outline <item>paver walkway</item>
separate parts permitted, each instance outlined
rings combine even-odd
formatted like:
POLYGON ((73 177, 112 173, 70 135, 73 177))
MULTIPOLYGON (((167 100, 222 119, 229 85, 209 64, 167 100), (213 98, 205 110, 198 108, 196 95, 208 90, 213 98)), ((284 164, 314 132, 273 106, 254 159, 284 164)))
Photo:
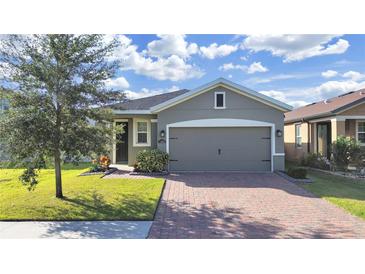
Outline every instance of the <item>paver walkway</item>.
POLYGON ((163 196, 149 234, 149 238, 365 238, 365 222, 322 199, 315 197, 303 189, 275 174, 231 173, 182 173, 168 176, 163 196))

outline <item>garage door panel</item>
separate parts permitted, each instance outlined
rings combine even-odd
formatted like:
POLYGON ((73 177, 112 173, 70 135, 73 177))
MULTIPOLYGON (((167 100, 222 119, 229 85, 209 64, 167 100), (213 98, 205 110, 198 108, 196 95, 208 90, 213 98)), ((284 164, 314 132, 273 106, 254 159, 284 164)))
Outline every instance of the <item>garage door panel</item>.
POLYGON ((271 170, 271 151, 270 128, 170 128, 170 160, 170 170, 174 171, 193 170, 204 170, 209 171, 214 170, 218 171, 222 170, 259 171, 267 171, 271 170))
POLYGON ((190 160, 182 161, 175 162, 170 162, 170 167, 171 171, 251 171, 255 172, 270 171, 271 167, 271 162, 266 162, 244 161, 237 163, 237 161, 223 161, 218 163, 217 161, 205 161, 203 165, 201 161, 194 160, 190 160))

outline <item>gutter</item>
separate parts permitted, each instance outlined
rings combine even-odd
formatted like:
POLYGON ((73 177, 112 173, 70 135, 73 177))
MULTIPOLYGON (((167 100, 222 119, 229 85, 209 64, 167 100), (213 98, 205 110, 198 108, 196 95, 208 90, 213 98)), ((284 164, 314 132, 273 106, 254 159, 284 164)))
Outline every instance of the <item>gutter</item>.
POLYGON ((154 114, 149 110, 113 110, 113 114, 154 114))

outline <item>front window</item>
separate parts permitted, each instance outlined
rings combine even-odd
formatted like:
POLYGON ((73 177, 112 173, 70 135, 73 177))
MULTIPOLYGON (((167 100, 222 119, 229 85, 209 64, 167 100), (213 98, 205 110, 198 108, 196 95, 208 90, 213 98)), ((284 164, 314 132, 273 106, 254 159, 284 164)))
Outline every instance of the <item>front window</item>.
POLYGON ((137 143, 140 144, 146 144, 147 142, 147 133, 148 135, 147 128, 147 122, 137 122, 137 143))
POLYGON ((358 121, 357 124, 357 140, 362 144, 360 145, 365 145, 365 121, 358 121))
POLYGON ((150 121, 146 120, 135 120, 134 127, 135 127, 134 134, 134 145, 137 146, 150 146, 150 121))
POLYGON ((296 124, 295 127, 295 143, 296 147, 302 147, 302 143, 301 130, 301 126, 300 124, 296 124))

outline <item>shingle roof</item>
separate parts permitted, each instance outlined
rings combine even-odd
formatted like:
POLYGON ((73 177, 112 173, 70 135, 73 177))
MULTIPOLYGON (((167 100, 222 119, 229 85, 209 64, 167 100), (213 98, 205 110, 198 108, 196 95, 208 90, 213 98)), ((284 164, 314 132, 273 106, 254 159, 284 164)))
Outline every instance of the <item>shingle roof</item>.
POLYGON ((297 121, 308 118, 312 118, 331 115, 331 114, 335 114, 345 109, 363 102, 365 102, 365 89, 361 89, 363 90, 354 91, 343 94, 326 100, 313 103, 293 110, 289 112, 285 113, 285 122, 292 122, 297 121))
POLYGON ((173 92, 170 92, 153 96, 138 99, 130 100, 121 103, 115 104, 111 106, 112 109, 123 110, 148 110, 152 107, 164 102, 181 95, 186 93, 190 90, 185 89, 181 89, 173 92))

